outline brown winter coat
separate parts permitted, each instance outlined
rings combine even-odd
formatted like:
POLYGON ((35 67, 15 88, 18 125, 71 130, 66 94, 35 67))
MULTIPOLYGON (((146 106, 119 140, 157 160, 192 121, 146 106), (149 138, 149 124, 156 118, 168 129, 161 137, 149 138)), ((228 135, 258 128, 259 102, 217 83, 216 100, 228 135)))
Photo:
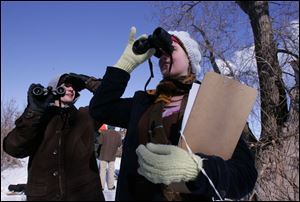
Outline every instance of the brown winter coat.
POLYGON ((28 171, 28 179, 26 192, 27 200, 89 200, 104 200, 103 194, 96 161, 94 153, 94 132, 97 126, 90 116, 87 108, 81 108, 78 110, 73 106, 65 109, 51 106, 43 115, 34 112, 27 108, 23 114, 16 122, 16 126, 8 135, 4 140, 3 146, 5 151, 14 157, 21 158, 29 156, 28 171))
POLYGON ((121 139, 121 135, 116 131, 112 130, 103 131, 99 138, 99 142, 100 144, 102 143, 99 160, 110 162, 111 161, 115 161, 116 157, 116 153, 119 146, 120 147, 122 143, 121 139))

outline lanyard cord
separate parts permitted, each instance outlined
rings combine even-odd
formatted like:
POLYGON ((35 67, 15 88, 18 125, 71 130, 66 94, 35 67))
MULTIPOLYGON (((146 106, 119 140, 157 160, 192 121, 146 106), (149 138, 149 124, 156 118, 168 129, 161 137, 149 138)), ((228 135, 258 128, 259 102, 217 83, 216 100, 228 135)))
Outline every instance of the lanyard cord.
MULTIPOLYGON (((215 187, 212 181, 206 173, 204 169, 200 165, 199 159, 195 158, 195 157, 185 138, 183 134, 181 134, 181 138, 183 139, 186 146, 188 150, 188 152, 191 156, 196 162, 198 165, 198 167, 204 175, 208 180, 210 184, 219 198, 221 202, 222 200, 223 202, 223 199, 216 188, 215 187)), ((208 159, 204 159, 202 160, 206 160, 208 159)))
MULTIPOLYGON (((153 68, 153 64, 151 60, 151 58, 149 58, 148 61, 150 71, 150 75, 144 87, 144 91, 146 92, 147 87, 150 82, 152 78, 154 78, 153 68)), ((173 62, 173 58, 171 54, 170 56, 170 61, 169 74, 171 71, 172 66, 173 62)))
POLYGON ((151 79, 154 78, 153 69, 153 65, 150 57, 148 60, 148 62, 150 70, 150 76, 147 81, 144 87, 144 91, 146 92, 147 87, 150 82, 151 79))

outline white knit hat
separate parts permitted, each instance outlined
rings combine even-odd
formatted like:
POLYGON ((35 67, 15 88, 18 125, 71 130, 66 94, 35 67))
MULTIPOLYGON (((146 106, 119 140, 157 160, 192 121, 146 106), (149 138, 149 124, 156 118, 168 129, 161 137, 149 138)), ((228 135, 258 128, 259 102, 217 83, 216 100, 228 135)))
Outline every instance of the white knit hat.
POLYGON ((168 31, 169 34, 173 35, 179 39, 182 43, 188 55, 188 57, 191 63, 193 73, 194 73, 199 76, 201 68, 200 66, 201 56, 199 44, 193 39, 190 37, 189 33, 188 33, 184 31, 168 31))
POLYGON ((54 89, 58 87, 58 83, 61 76, 62 75, 59 75, 51 79, 49 83, 48 82, 48 86, 50 86, 54 89))

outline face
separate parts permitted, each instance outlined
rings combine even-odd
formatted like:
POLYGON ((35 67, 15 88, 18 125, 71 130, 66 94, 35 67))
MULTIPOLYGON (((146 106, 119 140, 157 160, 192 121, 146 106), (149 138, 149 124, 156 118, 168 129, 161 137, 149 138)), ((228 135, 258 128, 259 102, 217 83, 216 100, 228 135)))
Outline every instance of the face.
POLYGON ((189 60, 187 55, 182 47, 177 43, 173 41, 172 45, 174 48, 174 50, 172 54, 173 60, 172 68, 170 73, 169 71, 171 59, 168 55, 164 54, 160 57, 159 62, 160 69, 162 74, 164 78, 166 77, 170 77, 175 78, 181 76, 185 76, 189 74, 189 60))
POLYGON ((64 103, 72 103, 75 98, 75 91, 72 86, 71 84, 65 84, 61 85, 65 88, 65 94, 62 98, 61 96, 61 101, 64 103))

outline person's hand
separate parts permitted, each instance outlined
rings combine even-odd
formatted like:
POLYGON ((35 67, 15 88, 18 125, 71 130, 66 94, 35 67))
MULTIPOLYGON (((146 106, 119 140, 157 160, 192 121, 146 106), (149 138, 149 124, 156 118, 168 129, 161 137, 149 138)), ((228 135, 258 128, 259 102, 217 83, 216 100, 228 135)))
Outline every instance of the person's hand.
POLYGON ((153 183, 157 184, 162 183, 168 185, 174 182, 186 182, 195 179, 201 171, 202 165, 202 159, 198 156, 194 154, 190 154, 186 151, 176 146, 172 145, 167 145, 148 143, 146 146, 142 145, 139 146, 136 151, 138 157, 138 161, 140 166, 138 169, 138 173, 146 178, 153 183))
POLYGON ((46 109, 51 101, 53 101, 54 97, 52 93, 53 92, 49 92, 45 94, 47 95, 34 95, 33 93, 33 89, 37 87, 44 89, 44 87, 40 84, 31 84, 28 90, 27 96, 28 106, 31 110, 36 112, 43 113, 46 109))
MULTIPOLYGON (((148 50, 146 53, 139 55, 134 54, 132 50, 132 47, 135 41, 136 28, 135 27, 131 27, 129 39, 127 46, 124 51, 122 55, 115 65, 113 66, 124 70, 130 73, 140 64, 147 60, 148 59, 155 53, 155 49, 153 48, 148 50)), ((143 35, 138 38, 139 39, 147 39, 147 35, 143 35)))
POLYGON ((101 83, 101 79, 97 79, 94 77, 88 76, 83 74, 69 73, 69 79, 73 79, 73 83, 75 83, 75 90, 81 91, 81 90, 85 88, 90 91, 90 92, 95 93, 95 92, 100 85, 101 83))

